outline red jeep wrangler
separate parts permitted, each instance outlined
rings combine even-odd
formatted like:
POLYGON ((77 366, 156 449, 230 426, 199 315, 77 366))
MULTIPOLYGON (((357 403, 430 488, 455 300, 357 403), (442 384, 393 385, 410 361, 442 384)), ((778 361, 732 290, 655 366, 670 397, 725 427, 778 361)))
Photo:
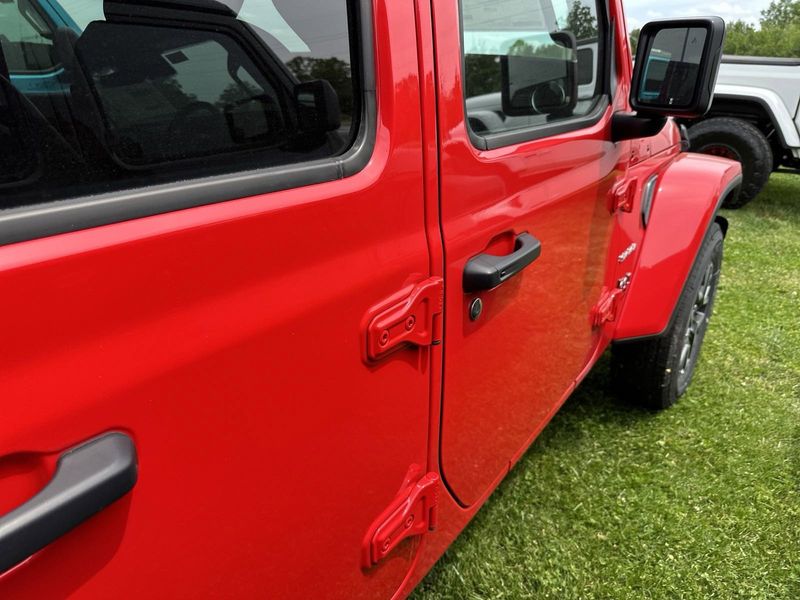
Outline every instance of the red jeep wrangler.
POLYGON ((622 394, 655 409, 670 406, 689 385, 714 301, 726 224, 716 210, 740 186, 740 166, 729 160, 684 152, 685 141, 670 116, 700 116, 709 106, 725 27, 718 18, 657 22, 644 27, 633 73, 620 0, 583 0, 0 0, 0 311, 4 315, 0 367, 0 597, 17 600, 52 598, 405 598, 462 529, 609 345, 622 394))

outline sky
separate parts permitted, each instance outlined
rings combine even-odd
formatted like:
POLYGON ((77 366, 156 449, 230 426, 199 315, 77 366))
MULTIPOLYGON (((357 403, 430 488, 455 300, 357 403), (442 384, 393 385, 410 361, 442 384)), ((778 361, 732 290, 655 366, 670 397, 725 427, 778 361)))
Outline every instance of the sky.
POLYGON ((769 6, 771 0, 749 0, 745 3, 734 3, 723 0, 712 0, 707 4, 702 4, 694 0, 625 0, 624 4, 627 24, 629 30, 639 28, 648 21, 661 18, 689 16, 704 16, 713 15, 720 16, 728 22, 740 19, 753 24, 757 24, 759 20, 761 11, 769 6))

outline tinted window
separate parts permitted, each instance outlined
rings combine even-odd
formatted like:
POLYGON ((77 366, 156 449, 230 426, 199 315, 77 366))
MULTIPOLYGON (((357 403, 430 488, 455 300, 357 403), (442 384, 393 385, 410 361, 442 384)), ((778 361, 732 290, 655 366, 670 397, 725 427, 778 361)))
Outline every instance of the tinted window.
POLYGON ((42 10, 33 3, 26 0, 2 0, 0 4, 0 46, 5 56, 8 70, 13 73, 28 74, 45 72, 53 69, 55 65, 53 57, 53 43, 50 35, 51 29, 42 10))
POLYGON ((3 59, 0 63, 0 88, 4 97, 0 136, 10 141, 0 149, 0 167, 6 174, 0 203, 7 207, 213 175, 305 162, 340 155, 351 145, 359 125, 360 101, 352 61, 356 37, 347 0, 331 0, 321 9, 315 0, 203 0, 143 1, 61 0, 56 11, 53 0, 0 1, 3 59), (32 9, 40 20, 30 18, 32 9))
POLYGON ((22 141, 24 132, 20 127, 16 117, 18 107, 14 105, 14 96, 8 93, 8 90, 0 87, 0 147, 5 158, 0 169, 0 190, 2 184, 24 180, 32 174, 33 164, 32 158, 22 141))
POLYGON ((476 133, 487 134, 534 127, 586 115, 591 112, 602 93, 603 81, 599 74, 603 44, 601 13, 593 0, 501 0, 462 0, 462 9, 466 107, 469 124, 476 133))

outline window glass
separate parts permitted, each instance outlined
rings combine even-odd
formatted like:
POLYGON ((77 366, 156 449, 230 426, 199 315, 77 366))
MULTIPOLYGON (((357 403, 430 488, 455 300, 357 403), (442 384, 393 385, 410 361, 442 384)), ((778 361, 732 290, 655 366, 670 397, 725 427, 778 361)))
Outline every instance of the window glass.
POLYGON ((599 55, 602 51, 602 24, 596 3, 590 0, 462 0, 463 44, 464 53, 466 110, 470 127, 478 134, 496 133, 538 126, 585 115, 591 112, 602 93, 599 55))
POLYGON ((49 36, 51 30, 40 9, 27 0, 2 0, 0 4, 0 47, 4 54, 8 69, 12 72, 26 74, 48 71, 54 69, 53 44, 49 36))
POLYGON ((0 148, 6 158, 3 162, 0 171, 0 190, 3 184, 23 180, 32 174, 33 162, 22 141, 23 133, 15 116, 17 108, 14 104, 14 96, 0 86, 0 148))
POLYGON ((352 52, 356 38, 348 0, 329 0, 322 9, 316 0, 119 0, 0 0, 0 92, 3 96, 0 136, 7 141, 0 149, 0 209, 35 202, 94 194, 186 179, 316 160, 341 154, 351 145, 359 125, 360 104, 357 79, 353 77, 352 52))

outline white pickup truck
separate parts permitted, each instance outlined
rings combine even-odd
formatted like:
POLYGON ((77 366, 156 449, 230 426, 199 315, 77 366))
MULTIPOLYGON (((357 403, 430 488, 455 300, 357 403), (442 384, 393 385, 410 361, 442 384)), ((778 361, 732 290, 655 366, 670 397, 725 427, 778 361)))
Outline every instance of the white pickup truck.
POLYGON ((692 150, 736 159, 742 163, 744 176, 742 192, 730 209, 742 206, 754 198, 766 183, 772 171, 782 167, 800 171, 800 58, 779 58, 732 56, 724 56, 719 71, 712 108, 704 118, 687 123, 692 150))

